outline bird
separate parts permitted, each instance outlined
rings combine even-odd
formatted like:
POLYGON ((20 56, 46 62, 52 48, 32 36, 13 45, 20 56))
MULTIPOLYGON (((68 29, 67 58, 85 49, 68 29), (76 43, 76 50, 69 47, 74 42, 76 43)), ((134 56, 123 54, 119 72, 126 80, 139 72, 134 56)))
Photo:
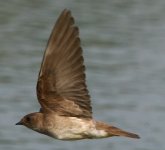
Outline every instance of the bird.
POLYGON ((79 35, 79 28, 75 24, 75 20, 72 15, 71 11, 68 9, 64 9, 59 16, 54 26, 50 36, 47 43, 38 77, 36 88, 37 97, 38 101, 41 106, 40 110, 38 112, 34 112, 26 115, 15 125, 22 125, 30 129, 58 140, 71 141, 85 139, 97 139, 118 136, 133 138, 137 139, 141 138, 137 134, 126 131, 104 122, 95 120, 92 115, 91 97, 87 88, 84 61, 82 48, 79 35))

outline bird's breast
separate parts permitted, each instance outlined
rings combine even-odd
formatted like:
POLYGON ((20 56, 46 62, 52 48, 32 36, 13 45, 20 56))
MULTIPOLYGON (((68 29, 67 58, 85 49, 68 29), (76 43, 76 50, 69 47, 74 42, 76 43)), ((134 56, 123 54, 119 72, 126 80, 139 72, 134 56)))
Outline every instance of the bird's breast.
POLYGON ((53 126, 51 122, 51 128, 48 129, 48 133, 50 134, 46 134, 54 138, 62 140, 77 140, 81 139, 90 138, 89 136, 91 131, 95 130, 95 126, 92 120, 88 120, 74 117, 67 117, 59 116, 61 117, 56 117, 56 118, 53 122, 54 125, 53 126))

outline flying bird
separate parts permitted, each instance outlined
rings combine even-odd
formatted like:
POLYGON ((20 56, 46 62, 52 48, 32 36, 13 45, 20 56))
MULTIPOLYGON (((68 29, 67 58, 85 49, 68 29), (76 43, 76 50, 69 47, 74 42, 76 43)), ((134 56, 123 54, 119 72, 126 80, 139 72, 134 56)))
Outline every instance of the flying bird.
POLYGON ((92 116, 92 110, 90 96, 86 85, 85 72, 84 59, 83 61, 82 50, 79 35, 79 30, 75 23, 74 19, 69 10, 64 9, 58 19, 53 29, 49 39, 47 45, 43 58, 39 74, 36 88, 38 101, 41 106, 39 112, 30 113, 22 118, 16 125, 23 125, 33 130, 59 140, 70 140, 91 139, 104 138, 116 136, 120 136, 134 138, 139 138, 138 134, 131 133, 118 128, 103 122, 94 120, 92 116))

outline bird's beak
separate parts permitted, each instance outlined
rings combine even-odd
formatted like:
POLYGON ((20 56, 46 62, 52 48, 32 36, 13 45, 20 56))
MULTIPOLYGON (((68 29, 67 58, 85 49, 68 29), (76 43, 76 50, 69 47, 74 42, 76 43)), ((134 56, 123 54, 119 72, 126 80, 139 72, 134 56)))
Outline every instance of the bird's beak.
POLYGON ((14 125, 23 125, 23 124, 20 120, 19 122, 14 125))

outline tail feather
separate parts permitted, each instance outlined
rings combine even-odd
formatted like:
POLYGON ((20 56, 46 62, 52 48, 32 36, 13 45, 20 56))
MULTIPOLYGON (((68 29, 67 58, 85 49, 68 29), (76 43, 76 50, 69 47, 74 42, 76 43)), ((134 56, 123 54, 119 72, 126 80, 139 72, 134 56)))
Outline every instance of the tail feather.
POLYGON ((139 139, 140 138, 139 135, 135 134, 130 132, 124 131, 121 129, 111 126, 109 126, 109 130, 108 131, 109 133, 114 135, 115 136, 122 136, 131 138, 135 138, 139 139))
POLYGON ((126 137, 139 139, 140 138, 139 135, 129 132, 123 130, 113 126, 108 125, 102 122, 96 122, 96 129, 101 130, 105 129, 104 130, 110 135, 107 136, 122 136, 126 137))

